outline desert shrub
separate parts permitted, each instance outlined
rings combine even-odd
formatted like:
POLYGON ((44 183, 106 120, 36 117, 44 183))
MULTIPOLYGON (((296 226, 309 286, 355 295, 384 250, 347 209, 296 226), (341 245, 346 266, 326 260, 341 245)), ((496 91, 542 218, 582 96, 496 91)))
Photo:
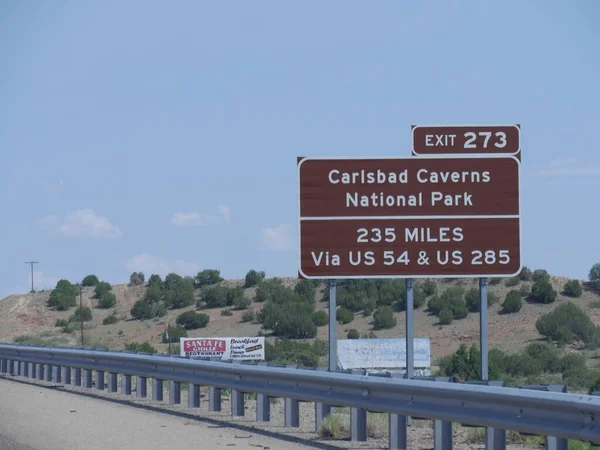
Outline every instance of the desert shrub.
POLYGON ((99 280, 97 276, 93 274, 92 274, 85 276, 80 284, 84 287, 91 287, 96 286, 99 282, 99 280))
POLYGON ((232 290, 228 292, 227 297, 227 304, 233 306, 236 310, 240 310, 248 308, 251 302, 244 294, 244 290, 237 288, 232 290))
POLYGON ((134 286, 138 286, 143 284, 145 281, 145 277, 143 272, 133 272, 130 276, 130 284, 134 286))
POLYGON ((98 303, 98 307, 104 309, 112 308, 116 305, 117 301, 116 297, 113 293, 109 292, 105 292, 100 299, 98 303))
POLYGON ((319 327, 327 325, 329 320, 329 317, 327 312, 323 310, 319 310, 314 312, 312 318, 313 316, 313 321, 317 327, 319 327))
POLYGON ((347 339, 359 339, 360 337, 360 336, 359 332, 355 329, 350 329, 347 333, 347 339))
POLYGON ((436 295, 430 298, 428 302, 428 310, 439 318, 439 315, 442 309, 448 309, 452 311, 454 320, 466 317, 468 314, 468 309, 466 306, 464 298, 465 293, 463 288, 459 286, 447 288, 440 296, 436 295))
POLYGON ((157 286, 161 288, 163 287, 163 282, 161 278, 158 274, 152 274, 149 279, 148 282, 148 286, 157 286))
POLYGON ((69 322, 79 322, 82 318, 84 322, 87 322, 92 320, 92 310, 88 307, 83 307, 83 309, 79 307, 78 307, 73 314, 69 319, 69 322))
POLYGON ((312 314, 316 305, 314 301, 309 301, 290 289, 283 287, 273 295, 270 295, 264 306, 257 316, 258 321, 262 324, 262 329, 271 329, 274 335, 286 338, 293 338, 298 339, 315 337, 317 332, 317 328, 313 321, 312 314))
POLYGON ((94 298, 99 299, 101 299, 103 296, 105 294, 112 290, 112 286, 108 282, 102 281, 95 286, 94 294, 94 298))
POLYGON ((499 302, 500 300, 499 296, 496 293, 488 291, 487 300, 488 307, 493 305, 499 302))
POLYGON ((329 350, 329 346, 328 341, 319 339, 315 339, 313 343, 313 351, 319 356, 324 356, 328 355, 329 350))
POLYGON ((233 312, 232 311, 227 309, 222 309, 220 313, 221 316, 232 316, 233 314, 233 312))
POLYGON ((273 278, 271 279, 265 280, 260 283, 256 291, 255 300, 257 302, 265 302, 273 298, 276 293, 286 289, 283 285, 281 279, 277 278, 273 278))
POLYGON ((467 307, 463 305, 459 305, 461 306, 458 306, 453 309, 454 317, 457 320, 465 318, 468 316, 469 311, 467 307))
POLYGON ((394 328, 398 322, 394 316, 392 308, 388 306, 380 306, 373 314, 373 328, 376 330, 394 328))
POLYGON ((444 307, 439 313, 438 317, 439 319, 439 323, 443 325, 448 325, 452 323, 454 316, 452 309, 448 307, 444 307))
POLYGON ((591 268, 588 276, 590 283, 592 287, 596 292, 600 293, 600 263, 597 263, 591 268))
MULTIPOLYGON (((424 305, 426 300, 426 296, 422 288, 417 285, 413 290, 413 309, 416 309, 424 305)), ((394 304, 396 311, 401 312, 406 310, 406 291, 401 291, 399 300, 394 304)))
POLYGON ((504 284, 505 284, 506 287, 514 287, 520 284, 521 283, 521 279, 518 277, 513 277, 506 279, 504 284))
POLYGON ((521 271, 518 276, 522 281, 531 281, 532 277, 532 272, 527 266, 523 266, 521 271))
POLYGON ((67 311, 70 307, 78 305, 76 297, 78 293, 78 288, 65 279, 62 279, 57 282, 56 288, 51 291, 47 306, 60 311, 67 311))
POLYGON ((320 355, 317 347, 306 342, 301 342, 289 340, 284 340, 278 339, 272 344, 266 342, 265 349, 265 360, 275 364, 296 364, 305 367, 317 367, 320 355))
POLYGON ((118 318, 117 317, 116 312, 111 313, 111 314, 103 319, 103 325, 107 325, 114 324, 118 322, 118 318))
POLYGON ((546 270, 542 269, 535 269, 533 273, 531 278, 534 283, 540 281, 550 282, 550 276, 548 272, 546 270))
POLYGON ((552 303, 556 300, 557 296, 557 292, 553 288, 551 284, 547 281, 541 280, 537 280, 533 285, 531 290, 530 299, 538 303, 548 304, 552 303))
POLYGON ((310 280, 303 279, 298 281, 294 288, 294 292, 296 293, 304 299, 309 302, 314 302, 316 293, 316 288, 314 283, 310 280))
POLYGON ((581 297, 582 293, 582 288, 580 283, 579 280, 570 280, 565 283, 564 288, 564 294, 567 296, 577 298, 577 297, 581 297))
POLYGON ((241 317, 241 322, 251 322, 255 320, 255 311, 251 308, 250 308, 245 311, 244 312, 241 317))
POLYGON ((183 329, 190 330, 204 328, 208 325, 210 318, 207 314, 200 313, 200 314, 193 311, 188 311, 179 315, 176 320, 176 324, 185 328, 183 329))
POLYGON ((520 311, 522 306, 522 298, 520 292, 516 290, 512 290, 507 294, 505 299, 502 305, 502 313, 506 314, 511 313, 515 313, 520 311))
POLYGON ((441 373, 446 376, 451 377, 457 381, 466 381, 479 379, 480 375, 480 353, 478 349, 474 344, 469 349, 462 343, 458 350, 453 354, 441 359, 439 363, 441 373))
POLYGON ((68 321, 63 319, 57 319, 56 323, 55 324, 56 327, 64 327, 68 325, 68 321))
POLYGON ((133 306, 130 311, 132 318, 138 320, 146 320, 151 319, 154 317, 151 304, 142 300, 138 300, 133 306))
POLYGON ((354 319, 354 313, 351 311, 343 307, 341 307, 337 309, 336 314, 336 321, 342 324, 347 324, 353 321, 354 319))
POLYGON ((437 292, 437 285, 434 281, 430 280, 427 280, 422 283, 422 289, 423 293, 427 296, 435 295, 437 292))
POLYGON ((480 294, 479 289, 475 288, 470 288, 466 293, 464 299, 465 299, 465 303, 469 311, 474 312, 478 312, 480 309, 480 294))
POLYGON ((171 326, 168 330, 162 333, 162 343, 179 343, 180 338, 184 337, 188 337, 186 329, 181 326, 174 326, 176 327, 171 326))
POLYGON ((216 286, 212 286, 208 288, 202 293, 202 297, 198 301, 196 306, 200 307, 203 301, 207 308, 221 308, 232 305, 228 305, 228 295, 231 289, 223 286, 218 285, 216 286))
POLYGON ((141 343, 134 342, 132 343, 126 343, 124 347, 126 351, 130 351, 142 353, 157 353, 157 349, 152 346, 149 342, 145 342, 141 343))
POLYGON ((265 276, 265 272, 263 271, 257 271, 253 269, 252 269, 246 274, 245 279, 245 281, 244 286, 247 288, 255 286, 259 284, 264 280, 265 276))
POLYGON ((220 271, 215 269, 207 269, 198 273, 194 279, 196 287, 200 288, 204 286, 220 283, 224 279, 220 275, 220 271))
POLYGON ((173 309, 178 309, 193 305, 195 301, 194 294, 194 283, 192 279, 179 277, 179 278, 173 280, 168 284, 165 282, 167 286, 164 291, 164 301, 165 307, 173 309))
POLYGON ((363 308, 363 316, 366 317, 370 316, 374 311, 375 308, 371 305, 369 304, 363 308))
POLYGON ((597 328, 583 309, 579 307, 571 302, 567 302, 556 307, 553 311, 542 316, 536 321, 536 329, 542 335, 552 340, 568 344, 578 339, 586 344, 591 344, 597 339, 598 333, 597 328))
POLYGON ((531 293, 531 287, 526 284, 522 284, 519 289, 519 292, 522 297, 526 297, 530 295, 531 293))

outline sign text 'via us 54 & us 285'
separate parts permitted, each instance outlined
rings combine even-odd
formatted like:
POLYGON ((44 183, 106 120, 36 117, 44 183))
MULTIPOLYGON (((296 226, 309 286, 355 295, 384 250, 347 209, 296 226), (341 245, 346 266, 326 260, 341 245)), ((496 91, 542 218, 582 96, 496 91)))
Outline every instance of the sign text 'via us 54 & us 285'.
POLYGON ((476 157, 460 155, 383 158, 298 158, 300 238, 299 276, 310 279, 351 278, 469 277, 512 276, 521 271, 520 205, 520 162, 516 157, 507 155, 480 155, 476 157))

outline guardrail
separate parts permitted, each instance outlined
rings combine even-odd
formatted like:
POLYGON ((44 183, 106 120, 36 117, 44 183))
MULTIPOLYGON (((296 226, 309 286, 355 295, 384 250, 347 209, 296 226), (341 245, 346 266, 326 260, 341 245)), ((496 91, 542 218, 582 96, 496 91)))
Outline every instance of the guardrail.
POLYGON ((488 385, 453 383, 445 379, 409 380, 387 376, 339 372, 292 366, 274 366, 263 363, 231 363, 127 352, 44 347, 0 344, 0 373, 92 388, 92 372, 96 373, 96 389, 105 389, 105 372, 108 372, 108 392, 117 392, 118 376, 121 375, 121 394, 131 395, 132 376, 136 376, 136 396, 147 397, 147 378, 152 379, 152 399, 163 401, 163 380, 169 381, 169 401, 173 404, 181 403, 181 382, 188 382, 188 407, 197 408, 200 403, 200 386, 209 386, 209 411, 221 411, 221 389, 231 389, 231 409, 234 416, 244 416, 244 393, 257 393, 257 421, 270 421, 270 398, 285 398, 285 427, 299 427, 299 402, 315 402, 317 431, 332 406, 351 408, 352 441, 366 441, 366 410, 389 413, 389 449, 406 449, 407 421, 408 416, 435 420, 434 448, 439 449, 452 449, 452 422, 487 428, 486 449, 504 449, 506 444, 504 429, 545 436, 547 448, 566 449, 568 438, 600 444, 600 398, 596 396, 539 391, 528 387, 521 389, 488 385))

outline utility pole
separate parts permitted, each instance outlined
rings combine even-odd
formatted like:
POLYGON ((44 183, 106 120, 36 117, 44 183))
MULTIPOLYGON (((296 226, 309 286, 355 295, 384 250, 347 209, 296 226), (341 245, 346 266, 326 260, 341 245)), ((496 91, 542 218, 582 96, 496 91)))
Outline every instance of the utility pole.
POLYGON ((33 265, 39 263, 38 261, 29 261, 24 263, 29 264, 30 264, 31 268, 31 292, 34 292, 34 288, 33 273, 33 265))
POLYGON ((82 297, 82 288, 81 284, 78 284, 79 289, 80 305, 80 322, 81 340, 81 344, 83 348, 84 346, 84 342, 83 323, 83 316, 82 297))

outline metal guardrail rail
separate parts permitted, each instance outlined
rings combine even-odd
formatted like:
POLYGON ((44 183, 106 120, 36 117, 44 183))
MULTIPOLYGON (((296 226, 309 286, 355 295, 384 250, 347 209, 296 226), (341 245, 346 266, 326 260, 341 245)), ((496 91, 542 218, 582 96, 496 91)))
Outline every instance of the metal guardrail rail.
POLYGON ((169 399, 171 403, 180 403, 180 382, 189 382, 188 407, 199 407, 199 386, 209 386, 209 410, 220 411, 220 389, 231 389, 232 415, 244 415, 244 393, 257 393, 257 421, 269 421, 269 397, 285 398, 285 426, 298 427, 298 401, 316 403, 316 428, 334 405, 351 407, 352 440, 366 440, 366 410, 389 413, 389 436, 391 449, 406 449, 407 416, 435 420, 435 449, 452 449, 452 422, 488 428, 486 448, 506 448, 504 429, 545 436, 548 448, 566 449, 567 439, 575 439, 600 444, 600 397, 483 385, 405 379, 289 366, 273 366, 262 363, 237 363, 197 360, 179 357, 112 351, 0 344, 0 373, 59 382, 92 389, 92 370, 96 373, 96 388, 104 390, 106 372, 108 372, 108 392, 117 392, 118 378, 121 374, 121 393, 131 395, 131 377, 136 376, 137 396, 146 397, 147 378, 152 379, 152 399, 163 400, 163 380, 169 381, 169 399))

